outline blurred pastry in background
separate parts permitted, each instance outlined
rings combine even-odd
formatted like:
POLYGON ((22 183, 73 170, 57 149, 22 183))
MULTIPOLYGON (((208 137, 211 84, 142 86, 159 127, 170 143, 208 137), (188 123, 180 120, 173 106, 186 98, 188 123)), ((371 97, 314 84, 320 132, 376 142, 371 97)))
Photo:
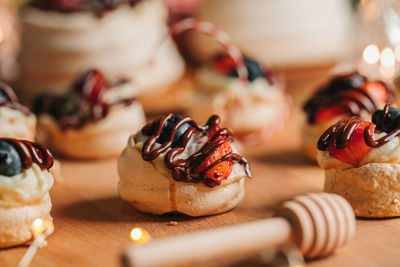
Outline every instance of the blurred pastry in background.
POLYGON ((387 105, 381 110, 375 111, 372 115, 372 122, 353 117, 339 121, 325 131, 318 141, 318 163, 325 171, 325 180, 324 191, 341 195, 349 201, 353 208, 356 216, 377 218, 382 217, 394 217, 400 216, 400 207, 399 203, 400 195, 400 116, 400 109, 387 105))
POLYGON ((190 115, 198 121, 204 123, 211 114, 218 114, 221 118, 223 125, 232 129, 239 141, 246 144, 257 144, 269 137, 281 127, 289 114, 290 106, 290 100, 284 89, 284 81, 282 75, 274 70, 263 67, 260 63, 253 59, 246 57, 244 59, 244 64, 248 72, 247 79, 247 85, 244 85, 239 78, 237 68, 235 63, 229 55, 225 54, 220 54, 212 59, 209 63, 197 70, 195 76, 195 87, 196 91, 193 103, 189 111, 190 115))
POLYGON ((32 141, 35 139, 36 127, 36 116, 30 112, 28 108, 20 104, 17 97, 12 88, 5 84, 1 82, 0 83, 0 137, 6 137, 29 140, 32 141))
MULTIPOLYGON (((227 33, 243 53, 257 59, 259 62, 281 68, 301 68, 331 64, 340 61, 352 50, 352 38, 354 19, 350 2, 346 0, 304 0, 300 1, 286 0, 273 1, 259 0, 205 0, 196 15, 199 19, 211 22, 219 29, 227 33)), ((191 54, 194 58, 202 60, 206 59, 222 50, 218 43, 193 31, 187 48, 191 49, 191 54)))
POLYGON ((128 136, 142 127, 146 122, 142 106, 136 98, 137 91, 135 85, 125 80, 120 80, 113 82, 108 81, 100 71, 94 70, 89 70, 80 75, 74 83, 65 93, 57 95, 50 93, 45 93, 37 97, 34 104, 34 110, 38 117, 38 132, 37 139, 52 148, 56 152, 66 156, 77 158, 99 158, 118 155, 125 145, 128 136))
POLYGON ((383 81, 370 81, 364 76, 357 72, 353 72, 334 77, 324 85, 316 91, 304 105, 302 109, 306 112, 307 119, 302 128, 303 153, 309 158, 314 161, 316 159, 317 151, 316 145, 320 136, 328 127, 342 119, 356 116, 363 120, 370 120, 371 114, 380 108, 383 108, 386 103, 392 103, 394 100, 394 93, 383 81))
POLYGON ((53 177, 49 170, 53 164, 53 157, 49 150, 45 147, 39 144, 28 141, 8 138, 0 138, 0 248, 13 246, 26 243, 34 238, 32 227, 34 220, 39 218, 51 222, 52 218, 50 212, 52 206, 49 191, 53 184, 53 177))
POLYGON ((22 71, 20 86, 24 93, 30 95, 36 95, 43 91, 55 93, 60 93, 67 89, 71 80, 80 72, 93 68, 101 69, 107 77, 114 80, 124 78, 134 81, 141 95, 157 92, 159 94, 177 86, 175 82, 179 80, 184 73, 185 65, 171 38, 165 40, 168 30, 167 21, 168 13, 161 0, 113 0, 109 1, 101 0, 77 0, 73 1, 51 0, 32 0, 21 10, 21 19, 23 28, 21 57, 22 71), (162 40, 162 46, 158 45, 162 40))
POLYGON ((238 154, 233 144, 233 136, 229 129, 220 127, 220 120, 218 116, 211 116, 204 126, 200 126, 191 117, 182 117, 170 114, 149 123, 138 132, 130 137, 127 145, 120 156, 118 163, 118 170, 120 178, 118 188, 121 198, 129 202, 140 211, 156 214, 162 214, 170 212, 177 212, 193 216, 199 216, 210 215, 229 211, 240 203, 244 196, 244 178, 252 176, 247 160, 238 154))

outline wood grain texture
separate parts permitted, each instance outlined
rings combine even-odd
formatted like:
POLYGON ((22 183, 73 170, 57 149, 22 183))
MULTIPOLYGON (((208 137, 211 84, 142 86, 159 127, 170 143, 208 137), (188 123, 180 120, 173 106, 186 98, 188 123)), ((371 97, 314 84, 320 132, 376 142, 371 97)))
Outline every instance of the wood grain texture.
MULTIPOLYGON (((299 130, 303 118, 299 103, 303 102, 309 91, 326 77, 322 75, 309 80, 289 82, 289 91, 294 97, 294 107, 285 131, 280 133, 266 144, 256 148, 246 149, 245 154, 249 159, 255 177, 246 181, 246 196, 243 202, 233 211, 221 215, 198 218, 191 218, 179 215, 156 216, 140 213, 118 197, 117 190, 118 175, 116 169, 116 159, 111 159, 93 162, 62 161, 63 181, 57 181, 51 191, 53 206, 52 214, 54 218, 55 232, 48 240, 48 246, 39 250, 31 266, 120 266, 120 256, 125 247, 130 244, 129 231, 136 226, 144 228, 155 238, 159 238, 230 225, 271 217, 274 205, 297 194, 322 190, 323 182, 323 171, 315 164, 306 160, 299 150, 300 137, 299 130), (177 226, 169 226, 171 220, 179 222, 177 226)), ((358 220, 355 238, 346 247, 335 252, 332 256, 309 262, 309 266, 323 267, 344 266, 400 266, 400 254, 397 250, 400 246, 400 219, 388 219, 386 220, 358 220)), ((26 246, 0 250, 0 266, 15 266, 26 250, 26 246)), ((203 266, 226 266, 235 261, 235 257, 207 263, 203 266)), ((201 248, 194 248, 194 253, 201 253, 201 248)))

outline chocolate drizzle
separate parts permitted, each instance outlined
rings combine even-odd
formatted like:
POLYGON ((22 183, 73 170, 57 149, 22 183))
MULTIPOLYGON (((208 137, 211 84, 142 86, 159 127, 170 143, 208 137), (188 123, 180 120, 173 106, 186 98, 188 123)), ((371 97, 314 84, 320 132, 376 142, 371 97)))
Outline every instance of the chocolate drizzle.
MULTIPOLYGON (((328 84, 317 91, 304 105, 303 109, 307 114, 309 123, 312 124, 316 122, 316 116, 318 112, 323 109, 334 105, 341 108, 350 116, 355 116, 360 117, 361 112, 364 110, 372 113, 378 109, 376 100, 365 90, 361 88, 367 81, 366 77, 363 76, 357 72, 335 77, 328 84)), ((386 102, 391 103, 394 99, 393 93, 382 81, 377 81, 382 87, 386 89, 387 96, 386 102)))
MULTIPOLYGON (((347 147, 350 143, 352 139, 353 135, 355 131, 359 126, 362 122, 356 116, 351 118, 342 120, 332 126, 325 131, 318 141, 317 148, 322 151, 326 151, 331 144, 337 149, 343 149, 347 147)), ((390 105, 386 105, 383 111, 377 110, 373 117, 376 118, 364 128, 364 138, 366 145, 370 147, 375 148, 382 146, 394 139, 395 137, 400 136, 400 125, 398 122, 394 129, 390 132, 378 139, 374 140, 374 134, 375 126, 376 124, 379 131, 392 116, 389 110, 390 105), (383 116, 376 116, 377 112, 383 112, 383 116)))
POLYGON ((0 83, 0 107, 5 107, 16 110, 20 111, 26 115, 30 115, 31 114, 28 108, 22 105, 18 102, 18 99, 13 90, 7 85, 1 82, 0 83))
POLYGON ((43 145, 25 140, 21 140, 8 138, 0 138, 0 139, 10 144, 16 148, 22 160, 24 168, 27 169, 31 167, 33 163, 37 164, 42 170, 50 169, 53 165, 54 159, 50 151, 43 145))
POLYGON ((201 164, 207 159, 225 142, 231 142, 233 138, 231 132, 226 128, 219 129, 220 118, 215 115, 209 118, 205 126, 199 126, 194 120, 189 117, 185 117, 179 120, 173 127, 166 142, 155 148, 160 139, 163 130, 167 122, 174 116, 170 114, 146 125, 142 130, 142 135, 150 136, 144 143, 141 153, 144 160, 149 161, 153 160, 163 153, 167 152, 164 159, 165 166, 172 171, 172 177, 177 181, 198 183, 202 182, 209 187, 214 187, 221 184, 222 180, 218 177, 212 177, 216 179, 207 178, 205 174, 209 170, 218 164, 225 162, 237 162, 243 166, 248 177, 252 177, 248 162, 245 158, 232 152, 228 153, 205 168, 199 171, 201 164), (178 156, 182 154, 194 133, 200 133, 200 136, 208 136, 209 140, 195 153, 186 159, 177 159, 178 156), (171 148, 176 131, 185 123, 189 123, 192 125, 183 135, 178 146, 171 149, 171 148))
POLYGON ((75 129, 79 129, 83 127, 89 122, 93 121, 96 122, 105 118, 108 114, 111 107, 119 105, 129 106, 137 99, 133 97, 118 100, 113 102, 108 102, 104 100, 102 96, 106 91, 115 86, 119 86, 128 81, 122 80, 118 81, 114 84, 109 84, 104 78, 103 74, 96 70, 90 70, 79 76, 75 83, 72 87, 70 91, 63 95, 43 94, 36 99, 34 105, 34 112, 39 115, 42 114, 48 114, 58 122, 59 127, 63 130, 71 128, 75 129))

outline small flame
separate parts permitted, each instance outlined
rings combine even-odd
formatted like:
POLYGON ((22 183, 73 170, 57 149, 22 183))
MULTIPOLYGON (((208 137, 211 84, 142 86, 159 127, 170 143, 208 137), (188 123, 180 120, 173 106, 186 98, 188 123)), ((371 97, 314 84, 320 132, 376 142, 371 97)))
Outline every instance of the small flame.
POLYGON ((133 242, 139 244, 143 244, 147 243, 150 239, 150 234, 142 228, 136 227, 132 229, 130 233, 130 237, 133 242))
POLYGON ((363 53, 363 57, 364 61, 368 64, 374 64, 378 62, 380 57, 380 55, 379 50, 377 46, 373 44, 369 44, 364 50, 363 53))
POLYGON ((391 48, 386 48, 382 50, 381 55, 381 59, 380 57, 381 64, 385 67, 393 67, 395 63, 395 59, 393 51, 391 48))

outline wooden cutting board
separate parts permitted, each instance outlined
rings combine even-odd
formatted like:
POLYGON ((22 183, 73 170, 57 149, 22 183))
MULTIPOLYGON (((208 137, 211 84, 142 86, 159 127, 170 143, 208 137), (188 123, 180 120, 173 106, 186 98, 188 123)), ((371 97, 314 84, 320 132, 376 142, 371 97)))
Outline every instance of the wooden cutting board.
MULTIPOLYGON (((130 244, 129 233, 132 228, 138 226, 147 230, 153 238, 159 238, 252 221, 270 217, 275 204, 296 194, 322 190, 324 177, 323 172, 317 165, 304 159, 299 148, 300 140, 300 128, 303 116, 299 108, 309 90, 326 77, 322 75, 308 81, 289 82, 289 90, 295 101, 291 116, 284 130, 263 146, 256 148, 246 148, 244 153, 249 159, 255 179, 247 180, 246 189, 246 196, 243 202, 231 212, 219 215, 199 218, 192 218, 180 215, 156 216, 140 213, 118 197, 117 190, 118 175, 116 169, 116 159, 91 162, 85 162, 62 160, 62 180, 58 178, 51 191, 53 206, 52 214, 54 218, 55 230, 54 234, 48 238, 48 246, 39 250, 31 266, 120 266, 120 256, 126 246, 130 244), (169 221, 178 221, 176 226, 169 225, 169 221)), ((308 266, 400 266, 400 219, 386 219, 384 220, 358 220, 355 238, 345 248, 339 249, 333 256, 309 262, 308 266)), ((16 266, 28 247, 22 246, 0 250, 0 266, 16 266)), ((235 261, 236 257, 204 264, 204 266, 226 266, 235 261)), ((202 248, 193 247, 194 253, 201 253, 202 248)))

